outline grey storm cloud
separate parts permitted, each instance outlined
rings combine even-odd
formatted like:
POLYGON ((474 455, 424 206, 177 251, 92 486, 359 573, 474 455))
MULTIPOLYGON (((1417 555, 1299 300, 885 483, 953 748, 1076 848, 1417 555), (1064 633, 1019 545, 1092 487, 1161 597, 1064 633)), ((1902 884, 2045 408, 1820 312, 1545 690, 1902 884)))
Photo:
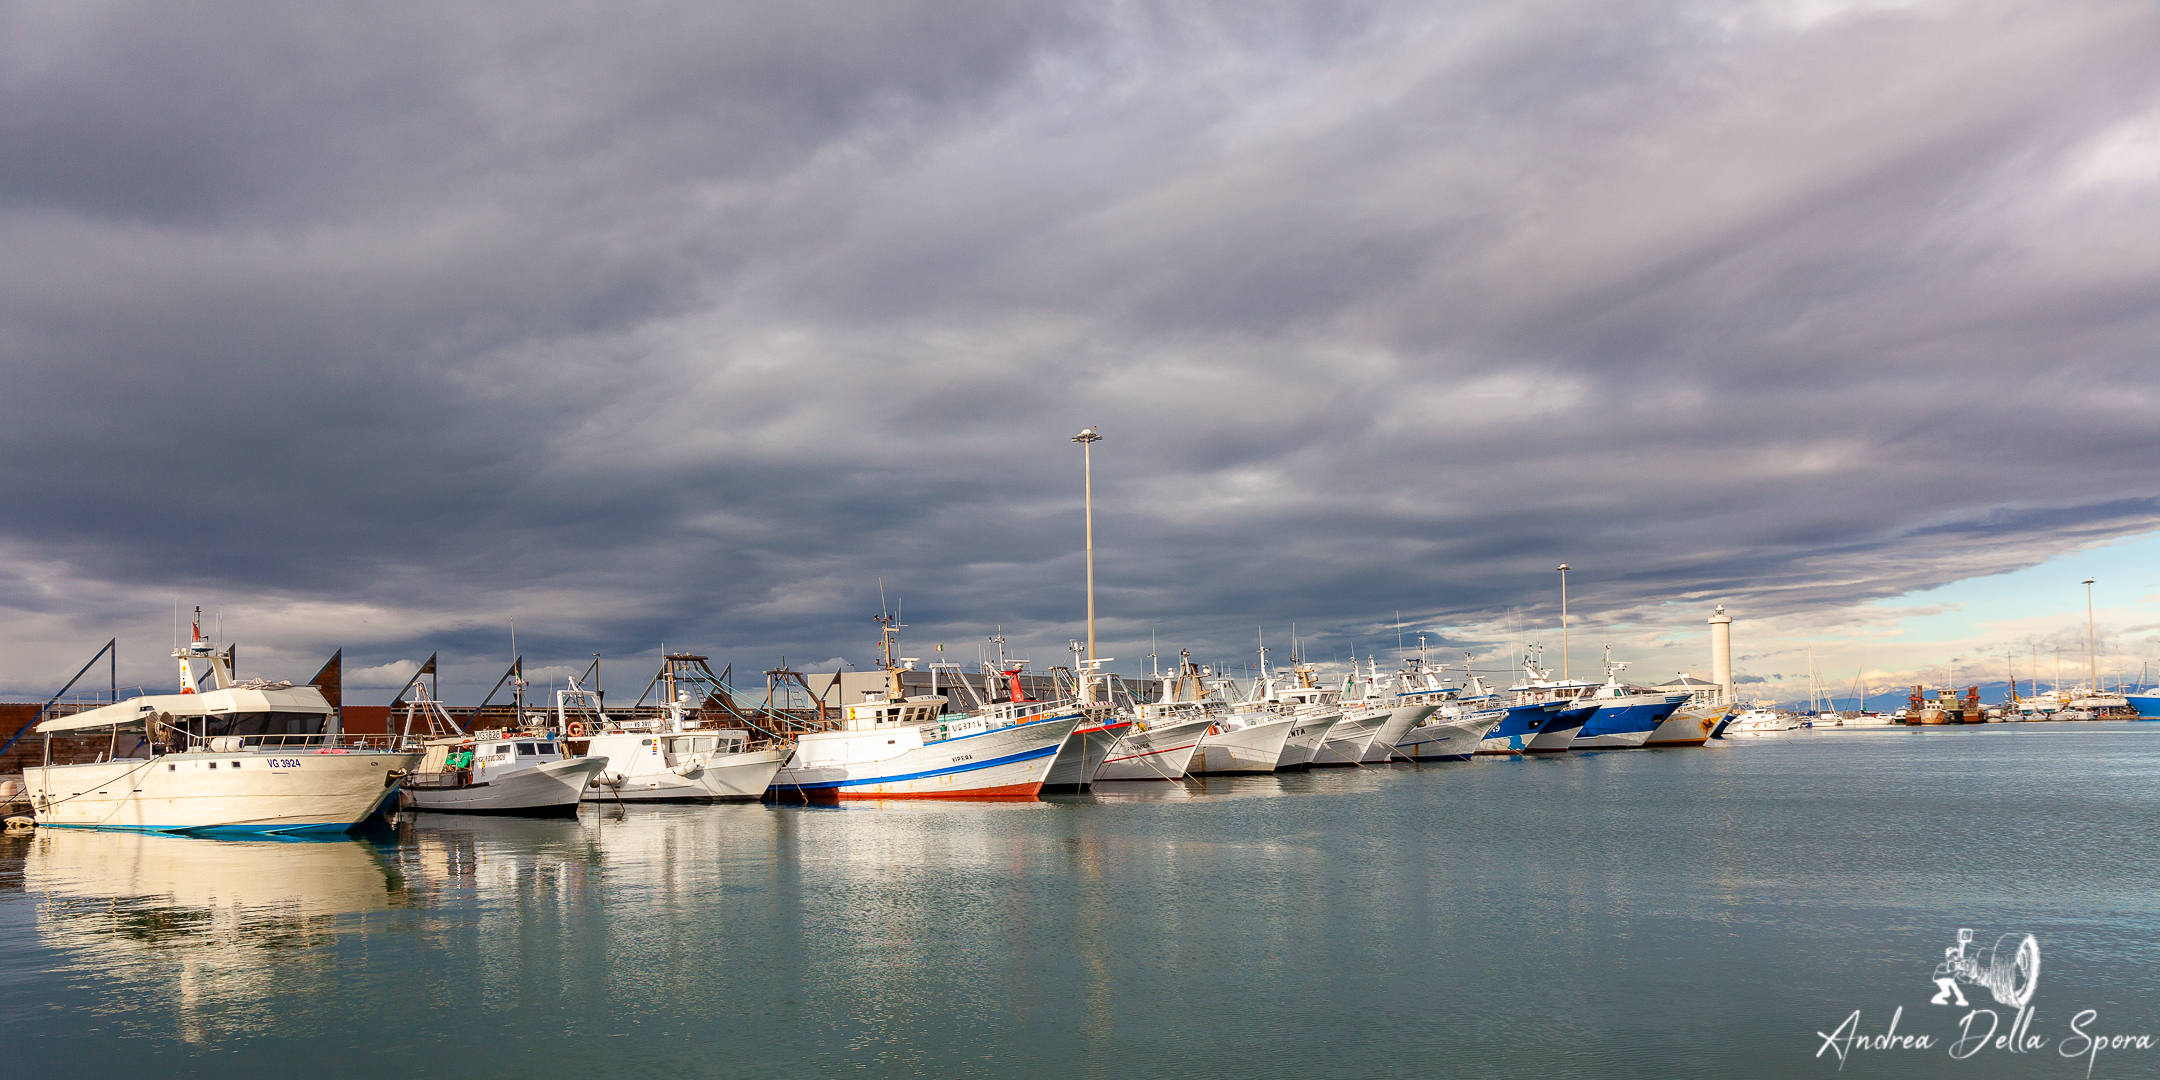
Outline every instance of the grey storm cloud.
MULTIPOLYGON (((1666 606, 1743 601, 1766 613, 1879 596, 2029 564, 2073 546, 2160 527, 2160 364, 2160 5, 2122 3, 1787 3, 1750 4, 508 4, 495 6, 0 4, 0 343, 8 390, 0 402, 0 605, 39 634, 94 648, 114 626, 158 627, 173 602, 285 606, 287 645, 380 666, 436 648, 481 668, 513 616, 541 657, 636 653, 673 641, 751 662, 868 654, 879 578, 932 640, 966 640, 1000 624, 1043 657, 1081 629, 1077 428, 1101 424, 1096 481, 1103 638, 1127 661, 1151 632, 1210 656, 1244 655, 1258 623, 1358 641, 1404 618, 1459 627, 1553 615, 1553 565, 1571 560, 1574 611, 1594 623, 1655 621, 1666 606)), ((13 665, 0 685, 43 689, 52 672, 13 665)))

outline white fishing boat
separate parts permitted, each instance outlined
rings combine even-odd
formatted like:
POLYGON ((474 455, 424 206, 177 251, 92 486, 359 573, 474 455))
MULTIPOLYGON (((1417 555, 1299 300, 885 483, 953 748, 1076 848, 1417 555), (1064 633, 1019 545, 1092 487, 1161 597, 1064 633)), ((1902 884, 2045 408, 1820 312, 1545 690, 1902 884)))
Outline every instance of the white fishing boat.
POLYGON ((472 735, 426 740, 423 758, 404 785, 408 808, 419 812, 548 816, 575 816, 585 786, 609 763, 605 757, 563 757, 563 743, 545 734, 506 735, 483 730, 472 735))
POLYGON ((1233 706, 1233 716, 1249 718, 1249 722, 1260 723, 1274 717, 1289 717, 1295 721, 1286 733, 1281 753, 1276 762, 1276 770, 1301 771, 1310 768, 1325 751, 1326 744, 1341 719, 1341 711, 1333 706, 1333 692, 1320 689, 1312 680, 1310 666, 1294 661, 1296 685, 1287 687, 1280 685, 1267 663, 1268 648, 1260 646, 1259 674, 1247 699, 1233 706))
POLYGON ((1095 774, 1095 780, 1177 780, 1183 777, 1202 739, 1228 708, 1222 702, 1205 698, 1203 669, 1191 662, 1189 652, 1182 652, 1177 676, 1157 676, 1162 687, 1157 701, 1136 704, 1126 733, 1095 774))
POLYGON ((1044 782, 1044 791, 1079 791, 1090 786, 1131 729, 1131 721, 1113 715, 1111 707, 1106 704, 1083 710, 1084 718, 1059 748, 1044 782))
MULTIPOLYGON (((1284 759, 1286 742, 1298 724, 1298 717, 1279 712, 1245 708, 1235 703, 1221 716, 1199 743, 1187 771, 1190 776, 1232 773, 1272 773, 1284 759)), ((1227 698, 1234 694, 1234 682, 1219 679, 1210 687, 1217 696, 1227 698)))
POLYGON ((556 727, 572 740, 585 739, 583 754, 607 762, 581 796, 588 803, 701 803, 754 801, 763 798, 794 750, 774 723, 760 729, 737 717, 737 724, 714 723, 707 718, 707 704, 722 712, 727 692, 700 654, 669 653, 653 683, 660 687, 664 715, 651 719, 615 720, 607 716, 596 693, 582 688, 573 678, 555 696, 556 727))
POLYGON ((583 789, 606 764, 605 758, 569 758, 552 731, 465 731, 416 676, 400 694, 413 693, 406 706, 399 745, 407 749, 420 749, 423 757, 402 784, 401 809, 433 813, 496 814, 528 816, 575 816, 583 789))
POLYGON ((1201 742, 1223 711, 1217 702, 1166 702, 1140 704, 1128 731, 1096 773, 1095 780, 1179 780, 1186 774, 1201 742))
POLYGON ((997 703, 973 714, 943 715, 947 699, 941 695, 905 696, 891 646, 898 626, 881 616, 882 648, 889 685, 885 693, 867 692, 864 701, 848 706, 840 729, 803 734, 774 783, 774 796, 782 801, 888 798, 1031 798, 1039 794, 1058 750, 1085 718, 1071 701, 1029 701, 997 703))
POLYGON ((172 653, 180 668, 180 693, 130 698, 40 723, 35 730, 46 737, 43 764, 24 769, 25 786, 39 826, 241 835, 347 831, 366 819, 420 755, 343 740, 334 711, 318 687, 233 677, 233 650, 219 651, 201 637, 199 613, 190 644, 172 653), (54 735, 108 735, 108 747, 89 763, 59 763, 52 760, 54 735))
POLYGON ((1441 676, 1444 668, 1427 663, 1421 637, 1420 656, 1407 658, 1405 669, 1397 675, 1398 700, 1406 705, 1430 710, 1394 741, 1392 752, 1416 762, 1470 759, 1507 716, 1507 710, 1493 707, 1494 697, 1480 676, 1470 671, 1466 654, 1467 683, 1460 687, 1446 685, 1441 676))
POLYGON ((1352 672, 1344 677, 1336 701, 1344 712, 1344 719, 1330 736, 1331 743, 1360 724, 1371 723, 1375 730, 1358 761, 1364 763, 1384 763, 1396 757, 1396 747, 1412 728, 1432 714, 1439 704, 1418 676, 1425 666, 1420 658, 1410 658, 1408 667, 1389 678, 1380 677, 1376 657, 1368 657, 1368 670, 1360 677, 1353 658, 1352 672))

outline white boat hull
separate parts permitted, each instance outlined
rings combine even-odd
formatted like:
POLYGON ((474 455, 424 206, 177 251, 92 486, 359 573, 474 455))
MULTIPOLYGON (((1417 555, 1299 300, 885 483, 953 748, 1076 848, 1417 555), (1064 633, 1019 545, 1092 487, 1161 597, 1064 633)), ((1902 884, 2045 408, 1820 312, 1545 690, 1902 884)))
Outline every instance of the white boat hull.
POLYGON ((1284 748, 1277 762, 1277 769, 1299 770, 1308 768, 1315 763, 1332 731, 1340 724, 1340 713, 1313 717, 1297 717, 1285 739, 1284 748))
POLYGON ((1188 774, 1201 775, 1228 773, 1272 773, 1282 758, 1284 745, 1297 720, 1293 718, 1284 718, 1233 730, 1217 731, 1203 737, 1188 768, 1188 774))
POLYGON ((383 802, 395 776, 419 760, 418 753, 309 748, 275 751, 251 749, 229 753, 190 752, 89 764, 26 767, 25 784, 39 826, 114 829, 168 832, 286 833, 348 830, 366 819, 383 802))
POLYGON ((1727 704, 1706 704, 1702 705, 1683 705, 1651 732, 1644 745, 1650 747, 1673 746, 1700 746, 1706 744, 1713 732, 1734 706, 1727 704))
POLYGON ((583 802, 615 803, 706 802, 752 802, 764 797, 791 753, 784 748, 711 755, 701 760, 660 770, 627 774, 604 768, 593 775, 593 782, 582 790, 583 802))
POLYGON ((1576 737, 1588 719, 1588 715, 1549 721, 1545 730, 1529 739, 1525 748, 1528 753, 1543 754, 1568 752, 1574 744, 1576 737))
POLYGON ((1057 753, 1044 782, 1044 790, 1078 790, 1092 783, 1102 766, 1116 749, 1121 739, 1131 729, 1128 721, 1113 724, 1085 726, 1078 728, 1066 738, 1057 753))
POLYGON ((1432 715, 1436 711, 1437 705, 1403 705, 1390 710, 1361 760, 1368 763, 1386 762, 1394 757, 1396 748, 1412 728, 1432 715))
POLYGON ((1653 732, 1649 729, 1629 732, 1605 733, 1593 736, 1577 736, 1571 744, 1571 749, 1630 749, 1644 747, 1653 732))
POLYGON ((774 782, 774 796, 782 801, 828 801, 876 798, 1032 798, 1040 792, 1060 745, 1083 721, 1079 715, 1067 715, 926 742, 922 730, 936 725, 905 725, 874 729, 819 732, 802 736, 795 751, 774 782))
POLYGON ((1095 774, 1095 780, 1178 780, 1184 776, 1203 737, 1213 722, 1209 717, 1152 727, 1146 730, 1130 729, 1095 774))
POLYGON ((534 815, 549 814, 574 815, 585 787, 607 765, 606 758, 591 757, 560 760, 491 775, 480 774, 476 783, 460 787, 432 787, 424 777, 417 777, 405 786, 406 807, 419 812, 534 815))
POLYGON ((1478 752, 1482 742, 1500 724, 1501 716, 1497 711, 1483 711, 1453 717, 1431 716, 1423 723, 1411 728, 1396 744, 1396 753, 1415 761, 1468 760, 1478 752))
POLYGON ((1344 714, 1328 733, 1312 762, 1313 766, 1346 767, 1362 763, 1394 710, 1376 711, 1344 714))

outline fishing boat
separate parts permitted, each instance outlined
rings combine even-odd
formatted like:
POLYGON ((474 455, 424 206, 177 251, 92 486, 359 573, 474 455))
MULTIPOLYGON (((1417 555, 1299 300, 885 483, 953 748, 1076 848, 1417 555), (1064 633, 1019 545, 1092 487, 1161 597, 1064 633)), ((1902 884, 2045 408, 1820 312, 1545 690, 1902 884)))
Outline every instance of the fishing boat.
POLYGON ((399 745, 424 754, 401 785, 401 808, 420 812, 538 816, 575 816, 583 789, 607 764, 607 758, 570 758, 552 731, 465 731, 414 676, 399 745), (414 733, 415 724, 425 724, 425 733, 414 733))
MULTIPOLYGON (((1560 711, 1567 705, 1565 701, 1550 700, 1519 702, 1501 705, 1489 711, 1500 713, 1499 720, 1489 728, 1478 744, 1475 753, 1482 755, 1517 755, 1531 752, 1531 744, 1545 732, 1548 726, 1556 724, 1560 711)), ((1580 726, 1579 721, 1574 727, 1566 729, 1567 738, 1571 741, 1574 729, 1580 726)))
POLYGON ((1629 666, 1626 662, 1612 660, 1608 645, 1604 664, 1608 681, 1589 695, 1587 700, 1595 703, 1598 709, 1574 737, 1570 747, 1580 749, 1628 749, 1644 747, 1652 734, 1689 698, 1688 694, 1652 691, 1622 683, 1618 675, 1629 666))
POLYGON ((1431 711, 1396 738, 1390 752, 1413 761, 1469 760, 1505 717, 1505 710, 1493 707, 1495 697, 1469 665, 1470 656, 1465 654, 1467 681, 1463 686, 1448 686, 1441 677, 1444 667, 1427 664, 1421 639, 1420 656, 1407 658, 1404 670, 1397 675, 1397 701, 1409 706, 1430 707, 1431 711))
POLYGON ((1563 753, 1570 749, 1577 733, 1597 711, 1597 705, 1576 700, 1596 689, 1598 684, 1555 678, 1541 664, 1542 645, 1532 645, 1520 661, 1524 681, 1509 689, 1510 713, 1481 746, 1481 753, 1523 753, 1540 754, 1563 753), (1537 705, 1537 714, 1524 713, 1519 721, 1515 709, 1537 705), (1509 738, 1512 748, 1492 749, 1495 740, 1509 738), (1537 720, 1535 729, 1515 730, 1537 720))
POLYGON ((35 730, 46 737, 42 764, 24 769, 25 784, 35 820, 39 826, 228 835, 348 832, 369 817, 421 754, 352 742, 342 737, 335 712, 318 687, 233 676, 234 649, 218 650, 201 635, 199 608, 191 642, 171 654, 179 663, 180 692, 130 698, 40 723, 35 730), (108 734, 108 747, 95 761, 69 764, 52 761, 54 735, 108 734))
POLYGON ((1278 695, 1266 663, 1267 647, 1260 646, 1260 673, 1249 696, 1237 697, 1234 680, 1216 680, 1213 690, 1231 704, 1229 710, 1202 740, 1188 771, 1195 774, 1273 772, 1279 769, 1296 770, 1307 768, 1339 713, 1318 713, 1301 707, 1310 703, 1283 698, 1278 695))
POLYGON ((914 665, 894 660, 892 646, 899 625, 881 615, 881 651, 888 684, 885 692, 867 691, 863 701, 848 705, 840 728, 802 734, 771 789, 776 799, 814 801, 884 798, 1032 798, 1040 793, 1058 750, 1087 717, 1070 701, 1006 701, 969 714, 945 715, 945 695, 905 695, 900 674, 914 665))
POLYGON ((1095 774, 1095 780, 1177 780, 1183 777, 1205 734, 1228 710, 1224 702, 1206 698, 1205 671, 1190 660, 1190 651, 1181 651, 1177 675, 1154 674, 1161 687, 1156 701, 1134 704, 1131 721, 1125 734, 1095 774))
POLYGON ((1338 749, 1330 750, 1342 728, 1343 712, 1335 703, 1336 693, 1318 686, 1314 676, 1314 668, 1300 660, 1293 660, 1293 685, 1280 686, 1267 669, 1263 647, 1261 684, 1253 706, 1293 716, 1298 720, 1287 736, 1277 770, 1305 770, 1317 764, 1356 764, 1351 747, 1347 741, 1338 749))
POLYGON ((1722 700, 1721 688, 1717 684, 1697 681, 1683 673, 1678 679, 1655 688, 1668 693, 1680 693, 1684 700, 1650 735, 1643 745, 1651 748, 1705 745, 1717 733, 1734 711, 1735 706, 1722 700))
MULTIPOLYGON (((1231 703, 1201 739, 1188 766, 1188 775, 1208 775, 1230 773, 1273 773, 1284 757, 1284 749, 1293 728, 1297 726, 1297 716, 1247 708, 1231 703)), ((1227 702, 1234 695, 1235 685, 1231 680, 1217 679, 1210 683, 1210 693, 1227 702)))
MULTIPOLYGON (((1087 790, 1132 726, 1130 718, 1121 716, 1107 693, 1098 693, 1099 688, 1106 690, 1112 677, 1101 672, 1100 667, 1115 658, 1104 657, 1075 663, 1081 673, 1079 686, 1074 687, 1077 706, 1083 714, 1083 721, 1064 741, 1054 758, 1043 787, 1044 792, 1075 792, 1087 790)), ((1016 691, 1021 686, 1018 667, 1004 673, 1009 686, 1016 691)))
POLYGON ((664 713, 658 718, 619 720, 608 717, 597 693, 583 688, 573 677, 553 695, 556 726, 573 745, 582 739, 583 755, 606 762, 582 793, 582 801, 600 803, 704 803, 756 801, 765 795, 794 749, 777 723, 744 717, 726 706, 731 696, 703 655, 669 652, 646 693, 658 686, 664 713), (727 724, 708 720, 708 708, 729 718, 727 724))
POLYGON ((1945 688, 1931 691, 1925 686, 1915 685, 1908 700, 1905 723, 1911 726, 1930 726, 1986 722, 1985 713, 1978 704, 1978 686, 1970 687, 1962 701, 1955 695, 1955 691, 1945 688))

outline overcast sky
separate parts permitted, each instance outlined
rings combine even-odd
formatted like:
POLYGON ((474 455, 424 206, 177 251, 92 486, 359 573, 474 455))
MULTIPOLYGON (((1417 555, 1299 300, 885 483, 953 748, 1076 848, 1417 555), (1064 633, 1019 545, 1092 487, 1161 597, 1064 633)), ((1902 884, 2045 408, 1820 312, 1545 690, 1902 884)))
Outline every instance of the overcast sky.
POLYGON ((1395 617, 1485 654, 1558 620, 1557 563, 1567 560, 1577 658, 1698 641, 1710 605, 1821 634, 1868 605, 2160 528, 2160 5, 2151 0, 1939 3, 986 4, 194 4, 0 3, 0 605, 9 630, 0 691, 48 693, 107 636, 122 636, 123 681, 165 682, 173 605, 219 610, 255 672, 304 677, 336 646, 365 683, 441 649, 457 686, 491 684, 517 635, 537 671, 605 653, 641 678, 662 641, 750 668, 870 661, 880 589, 904 606, 910 655, 942 642, 964 662, 997 625, 1042 667, 1083 631, 1079 428, 1094 424, 1101 650, 1130 672, 1149 645, 1245 664, 1259 626, 1325 660, 1395 646, 1395 617))

